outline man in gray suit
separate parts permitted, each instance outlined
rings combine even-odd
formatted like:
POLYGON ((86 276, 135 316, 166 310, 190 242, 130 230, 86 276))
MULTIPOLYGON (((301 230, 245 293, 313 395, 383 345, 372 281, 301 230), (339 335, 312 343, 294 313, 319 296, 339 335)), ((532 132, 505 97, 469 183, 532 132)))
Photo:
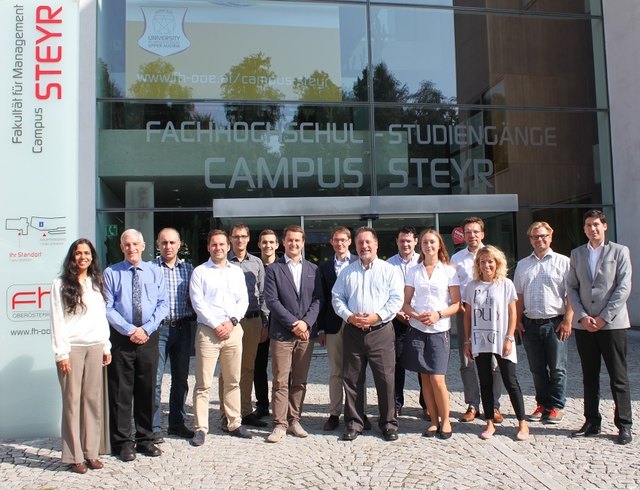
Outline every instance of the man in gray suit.
POLYGON ((601 416, 599 410, 599 379, 602 358, 605 363, 610 379, 610 385, 615 407, 614 422, 619 431, 617 442, 622 445, 631 442, 632 413, 626 360, 627 346, 627 330, 630 326, 626 302, 631 290, 631 264, 629 251, 627 247, 606 240, 607 223, 604 214, 598 210, 591 210, 586 212, 583 218, 584 231, 588 239, 588 243, 572 251, 568 282, 568 297, 574 312, 573 320, 577 348, 581 361, 583 375, 585 424, 572 435, 575 437, 584 437, 599 434, 601 426, 601 416))
POLYGON ((317 267, 302 257, 304 246, 304 231, 300 226, 291 225, 284 229, 283 240, 285 256, 270 265, 266 271, 264 290, 265 302, 270 312, 269 334, 271 342, 273 381, 272 409, 273 429, 266 442, 276 443, 285 437, 287 433, 300 437, 307 437, 308 433, 302 427, 299 421, 306 391, 307 377, 313 351, 312 330, 318 316, 321 293, 315 279, 317 267))

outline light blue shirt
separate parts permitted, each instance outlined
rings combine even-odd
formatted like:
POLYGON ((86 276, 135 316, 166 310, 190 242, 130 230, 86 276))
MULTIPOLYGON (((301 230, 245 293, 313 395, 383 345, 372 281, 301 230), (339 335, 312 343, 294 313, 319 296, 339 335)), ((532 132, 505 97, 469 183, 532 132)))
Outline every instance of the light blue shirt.
MULTIPOLYGON (((125 260, 107 268, 104 272, 104 282, 108 323, 117 331, 123 335, 130 336, 138 326, 133 324, 133 311, 132 291, 134 266, 125 260)), ((169 315, 169 302, 163 273, 156 265, 150 262, 140 262, 137 267, 142 291, 142 323, 141 327, 150 335, 157 329, 161 321, 169 315)))
POLYGON ((379 315, 383 323, 391 321, 402 307, 404 286, 402 276, 398 268, 376 257, 366 270, 360 260, 353 262, 340 273, 332 290, 332 304, 337 315, 346 321, 351 314, 359 312, 375 313, 379 315))

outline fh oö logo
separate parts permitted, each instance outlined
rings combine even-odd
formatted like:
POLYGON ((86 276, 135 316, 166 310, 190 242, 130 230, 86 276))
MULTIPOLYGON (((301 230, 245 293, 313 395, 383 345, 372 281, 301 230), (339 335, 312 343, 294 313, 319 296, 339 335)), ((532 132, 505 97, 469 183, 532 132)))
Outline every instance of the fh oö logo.
POLYGON ((138 45, 145 50, 163 57, 172 55, 185 50, 190 46, 190 42, 186 36, 184 29, 184 20, 187 10, 186 8, 148 8, 141 7, 145 23, 145 29, 138 41, 138 45))
POLYGON ((48 321, 50 317, 50 284, 16 284, 8 287, 6 297, 6 308, 8 319, 15 322, 26 321, 48 321))

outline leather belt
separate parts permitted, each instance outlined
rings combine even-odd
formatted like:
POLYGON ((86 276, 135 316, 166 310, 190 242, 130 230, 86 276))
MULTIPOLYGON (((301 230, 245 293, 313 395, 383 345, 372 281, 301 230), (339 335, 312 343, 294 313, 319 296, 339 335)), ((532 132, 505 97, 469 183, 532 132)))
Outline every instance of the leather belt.
POLYGON ((533 319, 525 316, 525 319, 534 324, 538 325, 542 325, 553 322, 554 321, 558 319, 563 319, 564 315, 559 315, 553 317, 542 319, 533 319))
POLYGON ((247 319, 251 319, 260 316, 261 311, 260 313, 259 309, 258 311, 249 312, 245 313, 244 318, 247 319))
POLYGON ((365 333, 367 333, 372 332, 380 329, 386 325, 386 323, 383 323, 375 325, 365 328, 361 328, 352 324, 348 323, 346 324, 352 327, 365 333))

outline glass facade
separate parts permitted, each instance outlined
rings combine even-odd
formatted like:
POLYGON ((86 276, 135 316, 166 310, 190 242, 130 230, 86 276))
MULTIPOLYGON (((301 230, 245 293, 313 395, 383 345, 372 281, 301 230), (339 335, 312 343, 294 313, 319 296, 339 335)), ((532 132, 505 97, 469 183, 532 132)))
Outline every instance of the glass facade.
POLYGON ((518 195, 518 208, 499 212, 477 207, 472 211, 488 219, 487 240, 504 248, 512 259, 530 250, 524 233, 532 220, 542 219, 567 232, 555 235, 554 248, 565 253, 582 241, 580 218, 585 207, 613 207, 609 126, 600 0, 462 0, 306 2, 253 1, 243 2, 103 0, 99 7, 97 114, 98 231, 107 259, 120 231, 131 225, 142 229, 147 238, 162 226, 175 226, 191 239, 195 263, 203 259, 203 237, 211 226, 227 226, 238 219, 250 224, 255 236, 263 228, 281 229, 283 224, 300 221, 308 232, 307 254, 316 261, 325 259, 330 224, 371 224, 384 232, 383 255, 393 251, 393 231, 403 220, 418 227, 437 226, 446 235, 465 217, 451 210, 416 209, 406 215, 336 216, 318 209, 311 220, 292 209, 285 217, 258 217, 273 198, 317 198, 518 195), (256 210, 233 216, 215 216, 215 199, 255 198, 256 210))

